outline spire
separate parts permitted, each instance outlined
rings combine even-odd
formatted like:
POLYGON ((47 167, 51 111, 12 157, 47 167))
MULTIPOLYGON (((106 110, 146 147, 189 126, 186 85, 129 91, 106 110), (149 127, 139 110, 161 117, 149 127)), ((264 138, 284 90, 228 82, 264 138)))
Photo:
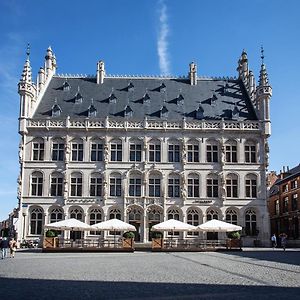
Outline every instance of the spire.
POLYGON ((30 54, 30 47, 29 43, 28 43, 26 51, 27 58, 24 65, 22 74, 21 79, 20 81, 23 82, 30 83, 31 85, 32 81, 32 75, 30 62, 29 58, 30 54))
POLYGON ((268 75, 266 69, 266 67, 264 63, 264 50, 262 46, 261 49, 261 61, 262 59, 261 66, 259 80, 259 86, 268 86, 269 84, 268 79, 268 75))

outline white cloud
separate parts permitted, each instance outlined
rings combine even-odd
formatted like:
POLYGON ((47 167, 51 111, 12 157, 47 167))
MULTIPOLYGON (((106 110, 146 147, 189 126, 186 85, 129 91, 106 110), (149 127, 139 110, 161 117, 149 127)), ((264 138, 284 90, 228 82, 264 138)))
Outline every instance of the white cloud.
POLYGON ((157 43, 157 49, 159 58, 159 62, 160 72, 164 75, 170 74, 170 65, 168 51, 168 41, 169 27, 168 22, 167 7, 164 2, 165 1, 159 1, 159 31, 157 43))

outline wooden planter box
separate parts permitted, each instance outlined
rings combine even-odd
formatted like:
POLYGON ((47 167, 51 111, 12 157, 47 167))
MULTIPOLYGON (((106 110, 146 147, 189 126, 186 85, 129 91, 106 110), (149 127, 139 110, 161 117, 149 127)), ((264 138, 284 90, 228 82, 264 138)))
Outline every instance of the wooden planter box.
POLYGON ((228 249, 237 248, 241 249, 242 246, 241 239, 230 239, 226 240, 226 248, 228 249))
POLYGON ((159 248, 163 248, 163 239, 161 238, 152 238, 152 248, 157 248, 155 249, 159 248))
POLYGON ((128 249, 128 248, 133 249, 134 247, 134 239, 132 238, 123 238, 122 243, 122 247, 128 249))
POLYGON ((56 237, 45 237, 43 243, 43 248, 57 248, 58 246, 58 238, 56 237))

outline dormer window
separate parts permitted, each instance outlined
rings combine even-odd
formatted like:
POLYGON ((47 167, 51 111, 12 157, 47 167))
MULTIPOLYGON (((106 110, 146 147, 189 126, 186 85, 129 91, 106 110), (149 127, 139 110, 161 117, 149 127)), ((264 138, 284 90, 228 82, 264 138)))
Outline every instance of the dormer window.
POLYGON ((75 103, 82 103, 83 98, 81 94, 79 93, 81 92, 77 92, 77 94, 75 96, 75 103))
POLYGON ((184 97, 181 95, 183 94, 179 94, 177 98, 177 105, 183 105, 184 101, 184 97))
POLYGON ((217 98, 216 94, 214 93, 213 93, 210 99, 210 101, 211 105, 215 105, 217 98))
POLYGON ((63 87, 63 91, 69 91, 70 89, 70 85, 66 80, 63 84, 62 89, 63 87))
POLYGON ((200 120, 204 118, 204 110, 202 106, 200 104, 198 108, 196 111, 196 119, 200 119, 200 120))
POLYGON ((167 118, 168 116, 169 111, 168 110, 166 107, 167 106, 163 106, 160 111, 160 117, 163 118, 167 118))
POLYGON ((52 110, 52 117, 59 117, 61 113, 61 109, 58 104, 54 104, 56 105, 53 105, 52 110))
POLYGON ((129 92, 133 92, 134 90, 134 86, 132 82, 130 82, 127 88, 128 93, 129 92))
POLYGON ((124 116, 128 118, 132 117, 133 113, 133 112, 130 106, 128 105, 127 105, 124 110, 124 116))
POLYGON ((226 82, 225 84, 224 82, 223 90, 223 94, 226 94, 228 92, 228 88, 229 88, 228 82, 226 82))
POLYGON ((150 103, 150 97, 147 92, 143 97, 143 103, 147 103, 146 104, 150 103))
POLYGON ((91 104, 88 109, 88 117, 96 117, 97 114, 97 110, 93 104, 91 104))
POLYGON ((239 116, 239 110, 237 106, 238 105, 235 105, 233 110, 232 111, 232 117, 233 119, 237 119, 239 116))
POLYGON ((159 88, 160 92, 165 92, 166 90, 166 85, 163 83, 162 83, 159 88))
POLYGON ((112 92, 112 95, 111 93, 109 97, 108 100, 109 98, 109 103, 116 103, 117 98, 112 92))

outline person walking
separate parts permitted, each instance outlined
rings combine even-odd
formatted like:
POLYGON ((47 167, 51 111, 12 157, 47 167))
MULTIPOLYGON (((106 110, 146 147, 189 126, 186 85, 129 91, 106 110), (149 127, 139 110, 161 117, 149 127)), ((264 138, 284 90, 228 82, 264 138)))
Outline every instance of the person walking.
POLYGON ((275 233, 274 233, 271 238, 272 245, 273 251, 277 246, 277 239, 275 233))
POLYGON ((17 248, 17 244, 16 240, 12 237, 12 238, 9 243, 10 253, 10 258, 14 258, 15 257, 15 253, 17 248))
POLYGON ((287 236, 285 233, 283 233, 280 235, 281 241, 281 245, 284 251, 286 250, 287 236))
POLYGON ((7 237, 4 237, 1 242, 1 247, 0 245, 1 249, 2 259, 6 258, 8 253, 9 243, 7 239, 7 237))

